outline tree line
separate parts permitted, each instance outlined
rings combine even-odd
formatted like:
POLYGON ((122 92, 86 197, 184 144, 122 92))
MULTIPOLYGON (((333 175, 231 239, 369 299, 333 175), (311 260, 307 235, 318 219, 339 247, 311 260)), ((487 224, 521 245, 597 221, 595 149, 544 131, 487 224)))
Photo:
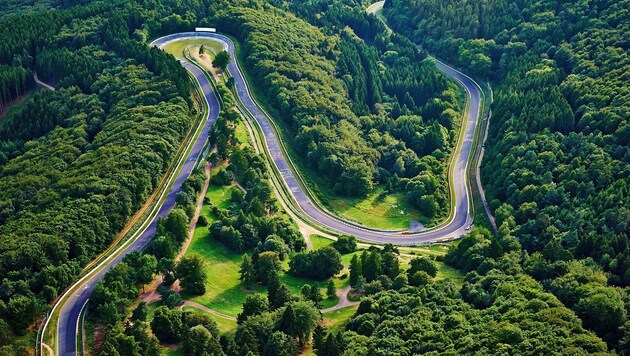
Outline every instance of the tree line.
MULTIPOLYGON (((0 126, 0 288, 0 348, 7 353, 22 352, 31 348, 28 338, 15 338, 28 332, 31 324, 48 310, 48 304, 76 278, 84 265, 109 245, 128 220, 155 189, 190 127, 194 116, 187 73, 173 57, 160 50, 147 47, 146 39, 170 30, 165 19, 176 8, 189 10, 189 16, 195 16, 194 8, 204 17, 207 4, 164 1, 156 11, 147 11, 153 5, 132 6, 131 1, 51 3, 51 11, 20 11, 0 19, 0 96, 3 103, 28 89, 32 80, 31 70, 36 70, 42 79, 56 84, 56 91, 40 91, 30 97, 18 108, 7 113, 0 126)), ((123 279, 123 296, 126 292, 136 276, 123 279)), ((169 255, 168 243, 164 243, 163 255, 169 255)), ((174 26, 185 24, 176 21, 174 26)))
POLYGON ((408 35, 428 50, 469 70, 480 77, 495 80, 495 101, 486 152, 481 172, 489 203, 503 236, 514 236, 528 254, 524 267, 527 272, 581 317, 584 325, 605 339, 612 348, 627 351, 621 343, 628 328, 627 301, 623 302, 630 282, 630 271, 628 216, 630 178, 628 174, 629 110, 628 81, 622 79, 629 69, 628 54, 623 41, 628 23, 620 20, 630 3, 593 0, 582 3, 551 1, 497 1, 489 2, 455 1, 442 2, 429 0, 409 1, 386 1, 384 13, 396 30, 408 35), (599 318, 605 309, 609 318, 599 318))

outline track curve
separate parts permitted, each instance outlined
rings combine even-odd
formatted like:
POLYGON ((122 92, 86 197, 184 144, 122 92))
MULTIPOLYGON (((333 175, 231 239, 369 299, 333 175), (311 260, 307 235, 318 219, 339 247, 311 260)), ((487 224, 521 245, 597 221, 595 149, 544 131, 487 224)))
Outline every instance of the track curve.
MULTIPOLYGON (((466 233, 468 228, 472 223, 472 208, 470 192, 466 174, 473 146, 473 139, 479 118, 481 103, 481 91, 477 84, 469 77, 441 62, 436 62, 437 68, 454 79, 466 89, 468 97, 467 116, 462 122, 461 135, 450 173, 450 182, 455 201, 450 218, 437 228, 417 233, 407 233, 403 231, 385 231, 372 229, 337 217, 324 210, 312 200, 292 168, 290 161, 286 156, 282 144, 277 135, 273 124, 257 104, 252 95, 239 65, 233 41, 229 37, 217 33, 195 32, 186 32, 165 36, 154 41, 153 45, 162 46, 170 42, 185 39, 212 39, 223 44, 224 49, 229 52, 233 59, 227 67, 234 79, 236 92, 243 105, 255 119, 263 134, 265 144, 274 163, 280 173, 282 179, 303 214, 313 221, 339 233, 355 235, 362 240, 375 243, 390 243, 402 245, 413 245, 455 239, 466 233)), ((203 90, 206 96, 212 96, 211 87, 207 85, 209 91, 203 90)))
MULTIPOLYGON (((152 46, 162 47, 169 42, 189 38, 208 38, 221 42, 234 59, 227 67, 234 78, 237 94, 245 107, 255 119, 262 130, 267 149, 285 184, 303 213, 314 221, 340 233, 352 234, 364 241, 405 245, 419 244, 454 239, 467 232, 467 228, 472 222, 470 191, 466 177, 467 168, 472 149, 473 138, 479 117, 481 98, 480 88, 472 79, 452 68, 438 61, 437 67, 462 85, 468 93, 468 109, 466 118, 462 122, 461 137, 451 169, 451 182, 456 201, 451 218, 442 226, 433 230, 414 234, 405 234, 400 231, 377 231, 338 218, 323 210, 312 202, 300 183, 285 156, 283 149, 270 120, 257 105, 250 92, 246 81, 239 67, 234 45, 231 39, 221 34, 213 33, 186 32, 165 36, 152 42, 152 46)), ((120 262, 125 255, 133 251, 141 250, 149 241, 156 231, 157 216, 165 217, 175 204, 175 195, 180 189, 183 182, 194 168, 197 158, 202 154, 202 150, 219 112, 219 101, 208 79, 200 68, 182 60, 182 65, 195 77, 208 104, 209 110, 204 124, 184 164, 156 216, 134 241, 115 257, 102 263, 98 268, 98 272, 90 274, 77 282, 71 289, 79 288, 75 294, 63 297, 68 298, 60 307, 60 314, 57 326, 58 345, 56 354, 65 355, 77 355, 77 333, 80 314, 98 280, 102 278, 109 268, 120 262)))
POLYGON ((210 133, 211 128, 218 116, 220 108, 219 103, 204 73, 197 67, 191 64, 182 62, 183 66, 196 78, 204 94, 208 104, 208 112, 201 126, 199 134, 192 146, 180 170, 162 204, 158 209, 158 213, 133 242, 125 248, 114 258, 106 261, 97 267, 98 272, 88 275, 89 277, 79 280, 70 290, 78 286, 81 288, 68 296, 64 303, 60 305, 59 318, 57 324, 57 355, 77 355, 77 334, 81 312, 96 284, 105 274, 109 269, 117 264, 130 252, 142 250, 156 232, 158 217, 165 217, 175 204, 176 193, 180 191, 182 185, 195 167, 197 159, 201 154, 210 133))

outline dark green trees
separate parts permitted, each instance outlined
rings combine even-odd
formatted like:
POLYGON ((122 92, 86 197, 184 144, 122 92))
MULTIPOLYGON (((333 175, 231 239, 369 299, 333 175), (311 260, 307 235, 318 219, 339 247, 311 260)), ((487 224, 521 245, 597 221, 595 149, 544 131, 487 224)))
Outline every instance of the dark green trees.
POLYGON ((213 61, 212 62, 213 67, 219 68, 224 71, 231 60, 231 56, 228 52, 223 50, 217 53, 213 61))
POLYGON ((294 255, 289 264, 290 268, 289 273, 298 276, 316 279, 322 279, 329 278, 340 272, 343 267, 341 263, 341 255, 335 248, 328 246, 314 251, 305 252, 294 255))
POLYGON ((205 293, 205 283, 207 278, 204 263, 201 257, 197 255, 189 255, 181 258, 177 265, 175 270, 176 276, 180 281, 180 285, 185 291, 189 293, 201 295, 205 293))

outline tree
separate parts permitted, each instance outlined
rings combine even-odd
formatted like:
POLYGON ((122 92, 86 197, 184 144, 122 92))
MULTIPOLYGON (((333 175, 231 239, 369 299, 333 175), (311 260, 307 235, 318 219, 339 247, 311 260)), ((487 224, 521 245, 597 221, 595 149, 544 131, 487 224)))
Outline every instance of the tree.
POLYGON ((316 279, 330 278, 341 271, 343 267, 341 260, 341 256, 337 250, 329 246, 327 246, 318 250, 299 253, 293 256, 289 264, 290 268, 289 273, 297 276, 316 279))
POLYGON ((321 321, 321 315, 318 309, 310 302, 299 301, 288 304, 291 305, 295 316, 295 331, 298 337, 299 343, 301 346, 305 345, 308 341, 314 329, 321 321))
POLYGON ((182 314, 181 310, 175 309, 170 309, 165 306, 159 306, 154 313, 154 317, 151 323, 151 328, 153 332, 160 341, 166 343, 179 341, 183 332, 182 314))
POLYGON ((409 276, 409 283, 413 286, 423 286, 430 283, 432 281, 432 277, 429 274, 424 271, 420 270, 417 271, 409 276))
POLYGON ((243 254, 243 261, 241 267, 239 271, 240 275, 239 279, 248 287, 252 285, 256 280, 256 270, 253 264, 251 259, 248 254, 243 254))
POLYGON ((136 274, 136 281, 142 284, 143 294, 145 291, 145 285, 153 281, 153 276, 157 269, 157 261, 155 257, 151 255, 147 254, 143 254, 138 260, 139 266, 134 266, 136 274))
POLYGON ((362 260, 363 275, 368 282, 375 280, 381 273, 381 259, 379 251, 373 249, 367 256, 364 263, 362 260))
POLYGON ((202 325, 197 325, 189 329, 184 338, 183 345, 183 353, 186 355, 196 356, 217 355, 217 356, 224 355, 218 342, 208 330, 202 325))
POLYGON ((418 257, 410 260, 410 267, 407 271, 408 276, 410 277, 418 271, 422 271, 426 272, 429 276, 434 277, 437 275, 438 269, 434 263, 426 257, 418 257))
POLYGON ((176 274, 182 288, 187 292, 200 295, 204 294, 206 290, 205 283, 207 278, 204 263, 201 257, 197 255, 183 256, 177 265, 176 270, 176 274))
POLYGON ((342 254, 347 254, 356 251, 357 245, 357 241, 355 236, 349 235, 341 235, 336 241, 332 243, 333 247, 342 254))
POLYGON ((313 334, 313 352, 314 350, 317 356, 322 349, 325 341, 326 333, 326 329, 319 324, 315 327, 313 334))
POLYGON ((149 313, 149 308, 146 302, 145 301, 141 301, 132 313, 132 315, 131 319, 133 320, 146 321, 146 319, 149 313))
POLYGON ((327 295, 328 299, 332 299, 336 297, 336 287, 334 281, 331 279, 330 279, 327 285, 327 295))
POLYGON ((7 316, 8 321, 12 327, 14 332, 19 335, 23 335, 26 331, 27 327, 30 325, 31 321, 38 312, 38 308, 34 299, 23 296, 19 296, 9 300, 3 313, 7 316))
POLYGON ((183 242, 186 238, 188 234, 188 217, 182 209, 176 208, 170 211, 166 219, 165 224, 166 231, 172 234, 172 235, 179 243, 183 242))
POLYGON ((354 287, 355 286, 357 285, 358 278, 363 275, 362 274, 361 262, 355 253, 352 258, 350 264, 350 285, 354 287))
POLYGON ((203 45, 202 44, 199 48, 199 52, 198 50, 199 55, 203 55, 205 52, 205 46, 203 45))
POLYGON ((592 289, 589 296, 581 299, 574 308, 578 314, 584 321, 585 326, 594 330, 600 335, 610 335, 619 331, 619 329, 623 324, 627 317, 623 302, 620 293, 612 287, 600 287, 592 289))
POLYGON ((224 50, 219 52, 215 55, 214 61, 213 59, 212 63, 213 67, 218 68, 225 71, 228 65, 231 61, 232 60, 230 54, 226 51, 224 50))
POLYGON ((297 345, 295 339, 280 331, 275 331, 271 336, 265 345, 263 352, 263 356, 295 356, 299 354, 297 345))
POLYGON ((400 273, 394 280, 392 286, 395 290, 398 290, 408 285, 408 278, 406 274, 404 273, 400 273))
POLYGON ((271 309, 276 309, 280 308, 285 305, 289 302, 291 301, 291 294, 287 287, 283 284, 280 284, 274 296, 273 302, 271 304, 271 309))
POLYGON ((291 304, 288 304, 282 313, 279 321, 278 322, 277 329, 290 336, 294 337, 298 337, 297 322, 296 317, 291 304))
POLYGON ((307 284, 304 284, 301 289, 300 292, 300 293, 305 300, 310 300, 310 294, 311 286, 307 284))
POLYGON ((310 289, 310 298, 309 298, 317 308, 320 308, 322 299, 321 293, 319 288, 317 284, 313 284, 310 289))
POLYGON ((242 312, 238 314, 237 318, 237 322, 240 324, 250 316, 254 315, 258 315, 269 310, 269 303, 266 297, 259 293, 247 295, 246 299, 244 303, 242 312))
POLYGON ((322 347, 319 351, 317 355, 320 356, 336 356, 340 355, 342 350, 341 349, 334 334, 333 333, 329 333, 326 338, 324 343, 322 347))
POLYGON ((163 285, 167 286, 171 286, 176 280, 175 271, 175 262, 171 259, 166 258, 162 258, 158 263, 158 271, 162 273, 163 285))
POLYGON ((257 280, 261 283, 266 285, 271 275, 278 275, 281 271, 281 264, 276 252, 266 251, 259 254, 257 265, 256 263, 255 267, 257 275, 257 280))
POLYGON ((161 352, 159 341, 155 336, 151 334, 151 330, 149 329, 149 325, 145 322, 137 321, 133 323, 128 323, 125 327, 125 334, 131 336, 134 340, 138 342, 138 352, 140 355, 153 356, 159 356, 161 352))

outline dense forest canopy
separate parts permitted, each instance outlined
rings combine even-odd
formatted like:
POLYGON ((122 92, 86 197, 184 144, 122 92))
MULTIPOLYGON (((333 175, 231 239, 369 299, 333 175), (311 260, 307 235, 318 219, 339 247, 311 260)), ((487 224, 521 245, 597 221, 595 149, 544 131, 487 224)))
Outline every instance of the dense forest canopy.
POLYGON ((437 55, 495 82, 495 100, 486 153, 482 167, 482 180, 502 235, 514 235, 530 256, 524 259, 525 270, 581 316, 586 326, 596 331, 613 345, 617 345, 628 325, 626 310, 607 304, 613 318, 607 322, 596 319, 592 308, 603 303, 620 303, 624 292, 615 286, 627 288, 630 284, 630 147, 630 62, 628 50, 630 23, 627 18, 630 2, 597 0, 573 2, 528 0, 524 1, 478 1, 388 0, 383 11, 391 25, 437 55), (568 283, 577 283, 567 296, 568 283), (586 280, 575 276, 587 274, 586 280))
POLYGON ((410 203, 428 218, 438 218, 448 211, 448 195, 446 185, 446 166, 455 143, 460 116, 454 84, 436 70, 434 64, 405 37, 386 32, 382 24, 366 14, 357 2, 322 1, 278 3, 285 11, 266 5, 247 7, 217 3, 216 26, 245 41, 243 49, 255 83, 262 88, 267 100, 278 112, 294 139, 294 145, 299 157, 329 183, 337 195, 361 196, 371 192, 376 184, 383 184, 386 192, 405 192, 410 203), (297 18, 289 10, 304 16, 304 20, 297 18))
POLYGON ((23 335, 33 321, 46 311, 48 303, 75 279, 82 267, 104 249, 157 186, 195 118, 190 97, 190 83, 186 71, 169 55, 145 44, 146 37, 175 30, 165 14, 172 14, 173 10, 167 3, 97 2, 75 7, 75 3, 60 4, 58 9, 41 13, 37 11, 16 12, 0 19, 0 53, 1 105, 31 89, 33 82, 32 72, 37 71, 41 79, 54 85, 57 90, 39 90, 0 120, 0 316, 0 346, 12 342, 12 334, 23 335))
POLYGON ((33 346, 19 338, 89 261, 102 251, 155 189, 196 116, 188 76, 174 58, 148 46, 149 39, 201 25, 217 26, 239 39, 253 81, 286 126, 300 157, 340 195, 361 196, 381 183, 390 191, 402 191, 427 216, 439 216, 447 210, 446 164, 455 142, 460 109, 453 84, 436 71, 425 50, 495 83, 495 104, 482 174, 489 201, 500 228, 498 237, 476 228, 448 253, 445 262, 467 273, 461 289, 448 282, 433 282, 437 270, 428 259, 418 259, 404 272, 399 265, 400 254, 393 246, 366 251, 351 263, 350 284, 367 295, 343 332, 319 327, 318 295, 292 296, 274 273, 289 254, 296 257, 288 268, 293 275, 324 279, 340 270, 339 255, 332 247, 310 253, 293 223, 269 217, 278 211, 262 156, 233 147, 232 112, 220 117, 211 138, 217 149, 215 159, 229 159, 232 163, 213 178, 216 184, 228 184, 236 177, 244 184, 248 194, 235 193, 233 207, 213 211, 220 218, 208 227, 213 237, 238 253, 255 248, 248 274, 268 288, 269 300, 254 296, 246 301, 235 336, 220 336, 213 320, 177 310, 183 299, 176 293, 165 295, 150 324, 142 305, 131 315, 134 322, 121 326, 139 289, 159 272, 169 283, 179 278, 186 293, 203 294, 204 273, 196 256, 175 263, 204 175, 197 171, 184 186, 177 208, 164 220, 146 254, 132 254, 110 271, 94 292, 94 314, 113 326, 104 337, 99 354, 159 354, 159 342, 181 342, 188 353, 295 355, 311 336, 318 355, 360 354, 481 353, 629 352, 630 344, 629 160, 628 40, 627 1, 554 2, 550 1, 387 0, 384 12, 395 32, 364 12, 365 3, 356 0, 264 1, 189 0, 49 1, 8 0, 0 16, 0 107, 24 100, 0 119, 0 352, 21 353, 33 346), (34 72, 57 90, 34 90, 34 72))

